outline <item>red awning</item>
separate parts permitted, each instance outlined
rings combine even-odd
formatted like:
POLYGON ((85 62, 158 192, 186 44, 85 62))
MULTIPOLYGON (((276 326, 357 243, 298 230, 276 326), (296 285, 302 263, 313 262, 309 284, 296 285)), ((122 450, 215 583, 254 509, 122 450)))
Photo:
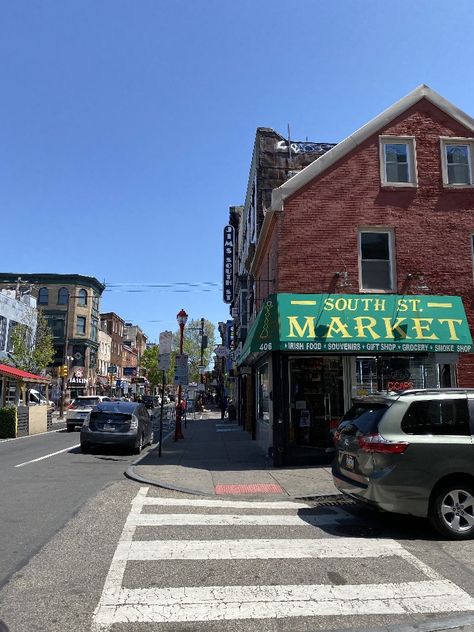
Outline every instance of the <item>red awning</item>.
POLYGON ((44 383, 48 383, 51 379, 48 377, 36 375, 30 373, 4 364, 0 364, 0 375, 9 377, 26 382, 44 383))

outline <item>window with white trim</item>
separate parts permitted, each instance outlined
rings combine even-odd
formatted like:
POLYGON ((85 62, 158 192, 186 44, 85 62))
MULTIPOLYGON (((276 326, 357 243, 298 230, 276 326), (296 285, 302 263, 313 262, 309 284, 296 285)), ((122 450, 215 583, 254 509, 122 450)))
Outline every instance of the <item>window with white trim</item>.
POLYGON ((382 185, 393 186, 417 186, 417 179, 415 153, 415 141, 414 137, 381 136, 380 139, 380 172, 382 185))
POLYGON ((360 230, 359 235, 360 290, 387 291, 392 291, 394 287, 393 235, 390 230, 360 230))
POLYGON ((473 186, 474 182, 473 165, 472 160, 474 143, 474 139, 464 138, 441 138, 441 153, 442 163, 443 183, 448 186, 473 186))

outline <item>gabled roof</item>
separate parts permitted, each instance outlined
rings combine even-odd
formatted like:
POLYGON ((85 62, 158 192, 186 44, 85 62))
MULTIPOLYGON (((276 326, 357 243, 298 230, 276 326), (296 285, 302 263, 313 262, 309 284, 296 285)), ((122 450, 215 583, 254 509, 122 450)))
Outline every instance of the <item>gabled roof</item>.
POLYGON ((341 142, 272 192, 272 198, 271 211, 283 210, 284 200, 290 196, 370 137, 423 98, 425 98, 459 123, 474 132, 474 119, 462 111, 426 85, 422 84, 406 96, 391 106, 341 142))

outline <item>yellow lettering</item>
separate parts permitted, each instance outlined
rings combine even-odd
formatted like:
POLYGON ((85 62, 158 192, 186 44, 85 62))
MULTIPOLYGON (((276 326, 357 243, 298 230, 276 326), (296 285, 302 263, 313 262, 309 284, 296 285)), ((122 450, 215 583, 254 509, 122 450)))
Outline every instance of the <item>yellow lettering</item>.
POLYGON ((324 310, 329 311, 333 310, 334 308, 334 299, 330 297, 329 297, 325 300, 324 305, 324 310))
POLYGON ((362 298, 361 301, 363 303, 364 307, 364 311, 368 311, 370 303, 372 299, 368 298, 362 298))
POLYGON ((359 299, 355 298, 351 298, 347 299, 347 310, 350 311, 356 311, 358 307, 359 299))
POLYGON ((343 338, 349 338, 351 337, 349 333, 346 325, 342 323, 340 317, 332 317, 330 322, 328 328, 326 336, 327 338, 331 338, 333 333, 336 334, 341 334, 343 338))
POLYGON ((417 339, 422 339, 439 340, 438 336, 434 333, 431 335, 424 335, 424 332, 430 330, 430 326, 433 320, 432 318, 413 318, 413 326, 415 330, 417 339))
POLYGON ((456 323, 456 324, 460 325, 462 324, 462 320, 458 319, 439 319, 439 324, 447 323, 450 335, 450 340, 459 340, 459 338, 456 333, 454 324, 456 323))
POLYGON ((364 331, 365 329, 371 336, 373 340, 380 338, 380 336, 375 332, 373 328, 377 323, 376 319, 369 317, 365 317, 361 316, 359 317, 355 317, 354 320, 356 324, 357 338, 366 338, 364 331), (363 324, 363 321, 369 321, 365 324, 363 324))
POLYGON ((398 333, 400 338, 405 338, 403 339, 409 338, 405 330, 400 327, 401 323, 405 321, 405 317, 399 317, 392 325, 391 318, 385 317, 384 316, 383 320, 385 324, 386 332, 386 338, 393 338, 395 337, 393 332, 396 330, 398 333))
POLYGON ((338 298, 336 301, 335 306, 336 310, 340 311, 344 311, 345 310, 347 306, 347 302, 345 298, 338 298))
POLYGON ((407 311, 408 309, 408 307, 405 299, 399 299, 397 305, 397 310, 400 311, 407 311))
POLYGON ((310 317, 312 316, 305 317, 305 323, 303 327, 298 323, 298 317, 294 316, 288 316, 289 326, 289 332, 288 337, 296 337, 301 338, 305 337, 305 333, 308 329, 307 338, 315 338, 315 328, 314 330, 315 317, 310 317))
POLYGON ((418 299, 407 299, 409 303, 411 303, 412 310, 415 312, 418 311, 418 306, 421 301, 418 299))
POLYGON ((386 303, 385 299, 374 298, 373 301, 374 311, 385 311, 385 303, 386 303))

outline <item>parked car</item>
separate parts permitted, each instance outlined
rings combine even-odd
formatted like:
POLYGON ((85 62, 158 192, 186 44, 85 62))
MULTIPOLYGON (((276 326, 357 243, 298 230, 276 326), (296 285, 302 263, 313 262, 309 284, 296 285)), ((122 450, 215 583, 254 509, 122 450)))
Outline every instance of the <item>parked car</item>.
POLYGON ((114 401, 108 402, 102 401, 90 411, 85 419, 81 429, 81 438, 80 443, 82 452, 86 452, 94 445, 118 445, 130 448, 135 454, 139 454, 144 446, 153 443, 153 425, 146 407, 142 403, 114 401))
POLYGON ((73 400, 73 401, 68 407, 66 415, 66 426, 68 432, 72 432, 76 426, 82 426, 84 420, 91 411, 94 406, 104 401, 110 401, 110 398, 105 396, 79 396, 73 400))
POLYGON ((157 405, 155 397, 150 395, 145 395, 143 396, 142 397, 142 402, 145 406, 148 409, 152 409, 157 405))
POLYGON ((41 392, 35 389, 29 389, 29 405, 46 405, 55 410, 55 403, 51 400, 47 400, 41 392))
POLYGON ((422 389, 405 391, 397 395, 375 395, 355 399, 352 407, 344 416, 335 434, 336 455, 333 464, 333 480, 338 489, 356 500, 368 503, 382 510, 428 518, 433 527, 441 534, 453 539, 465 539, 474 537, 474 389, 422 389))

